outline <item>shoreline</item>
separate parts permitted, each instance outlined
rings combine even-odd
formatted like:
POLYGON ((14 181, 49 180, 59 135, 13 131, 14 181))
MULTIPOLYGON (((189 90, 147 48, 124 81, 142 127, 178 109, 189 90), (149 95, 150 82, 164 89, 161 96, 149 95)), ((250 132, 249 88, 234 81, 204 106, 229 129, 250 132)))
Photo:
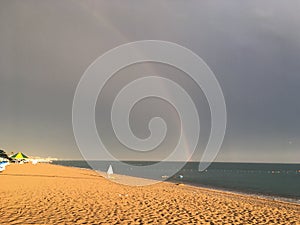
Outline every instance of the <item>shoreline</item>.
POLYGON ((224 189, 211 186, 203 186, 191 183, 183 183, 186 185, 193 187, 198 187, 202 189, 206 189, 214 191, 218 191, 227 193, 232 194, 243 195, 260 199, 263 199, 278 202, 294 204, 296 205, 300 205, 300 199, 291 198, 287 198, 279 196, 273 195, 267 195, 256 193, 258 194, 248 192, 244 192, 240 191, 232 190, 224 188, 224 189))
MULTIPOLYGON (((268 200, 277 202, 288 203, 300 206, 300 199, 294 198, 289 198, 273 195, 268 195, 257 193, 246 192, 234 190, 227 189, 225 188, 221 188, 210 186, 209 186, 187 182, 183 182, 171 181, 166 180, 162 181, 155 180, 154 179, 155 183, 164 182, 174 184, 181 183, 187 186, 195 188, 203 189, 225 193, 234 194, 244 196, 254 197, 255 198, 268 200)), ((95 170, 91 168, 85 168, 73 166, 69 166, 56 164, 52 164, 52 165, 56 165, 58 166, 74 168, 93 171, 98 173, 99 174, 104 178, 110 180, 105 176, 106 172, 98 170, 95 170)), ((132 179, 151 180, 146 178, 130 176, 129 175, 117 174, 114 173, 114 175, 131 178, 132 179)), ((113 180, 110 181, 114 182, 113 180)))
MULTIPOLYGON (((1 207, 0 214, 0 224, 109 224, 214 224, 282 224, 297 224, 300 220, 300 206, 296 204, 271 200, 262 198, 187 185, 178 185, 168 182, 162 182, 147 186, 129 186, 115 183, 103 177, 99 172, 85 168, 73 167, 43 163, 35 165, 29 164, 10 164, 5 171, 0 174, 1 183, 0 188, 1 207)), ((137 182, 143 178, 130 177, 137 182)))

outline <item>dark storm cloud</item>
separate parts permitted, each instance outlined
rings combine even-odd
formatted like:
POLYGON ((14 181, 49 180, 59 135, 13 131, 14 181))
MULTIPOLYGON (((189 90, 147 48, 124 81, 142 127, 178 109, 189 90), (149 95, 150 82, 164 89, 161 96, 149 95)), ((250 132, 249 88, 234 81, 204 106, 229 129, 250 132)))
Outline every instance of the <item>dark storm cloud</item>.
MULTIPOLYGON (((228 113, 228 128, 223 146, 217 159, 228 161, 269 161, 296 162, 299 157, 299 145, 300 123, 298 117, 300 110, 299 94, 300 86, 300 41, 299 12, 300 6, 298 1, 283 2, 279 1, 250 1, 246 3, 238 1, 172 1, 163 3, 159 1, 130 1, 129 5, 121 2, 91 1, 0 1, 0 97, 1 109, 0 120, 1 124, 0 137, 0 145, 9 151, 23 150, 29 154, 46 156, 50 155, 65 158, 81 158, 73 137, 71 120, 72 100, 77 83, 85 70, 92 61, 108 50, 121 44, 133 41, 147 39, 157 39, 175 42, 189 48, 203 58, 215 73, 222 87, 226 101, 228 113)), ((196 92, 195 88, 190 88, 191 94, 196 92)))

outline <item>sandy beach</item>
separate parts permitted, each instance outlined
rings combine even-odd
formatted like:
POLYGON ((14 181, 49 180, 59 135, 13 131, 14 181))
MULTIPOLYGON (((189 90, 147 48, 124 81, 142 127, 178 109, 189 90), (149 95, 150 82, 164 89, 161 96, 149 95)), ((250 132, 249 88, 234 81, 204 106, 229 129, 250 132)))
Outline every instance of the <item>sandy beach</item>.
POLYGON ((175 184, 165 182, 143 187, 134 187, 117 184, 102 177, 94 171, 46 164, 33 165, 29 164, 19 165, 13 164, 0 174, 0 224, 132 224, 300 224, 300 205, 275 201, 248 196, 188 186, 179 186, 175 184))

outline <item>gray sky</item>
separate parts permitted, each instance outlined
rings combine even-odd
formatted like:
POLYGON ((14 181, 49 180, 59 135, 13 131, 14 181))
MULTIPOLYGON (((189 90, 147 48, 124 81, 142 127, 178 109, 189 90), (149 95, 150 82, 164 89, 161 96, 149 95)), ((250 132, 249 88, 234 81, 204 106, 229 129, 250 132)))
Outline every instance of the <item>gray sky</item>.
MULTIPOLYGON (((189 48, 203 58, 214 72, 222 88, 226 100, 228 115, 228 126, 223 145, 216 160, 221 161, 284 162, 299 162, 300 130, 300 62, 300 5, 299 1, 208 1, 126 1, 86 1, 60 0, 51 1, 12 0, 1 0, 0 5, 0 100, 1 107, 0 120, 0 147, 9 152, 23 151, 29 155, 49 156, 68 159, 80 159, 81 155, 76 145, 72 129, 72 102, 76 87, 84 71, 96 58, 112 48, 131 41, 154 39, 174 42, 189 48)), ((119 72, 129 79, 122 80, 116 75, 114 88, 108 88, 100 95, 96 111, 96 118, 99 132, 120 158, 129 159, 142 159, 123 148, 113 137, 105 118, 111 98, 116 94, 117 88, 136 76, 138 68, 128 68, 119 72)), ((150 153, 145 160, 165 156, 178 135, 174 121, 178 119, 173 109, 157 99, 149 99, 146 105, 154 105, 158 107, 137 106, 132 115, 139 124, 132 129, 142 137, 147 137, 145 126, 147 119, 154 115, 174 115, 168 122, 172 131, 158 153, 150 153)), ((204 132, 200 140, 199 149, 194 159, 199 159, 209 128, 207 105, 203 95, 189 79, 183 79, 182 84, 190 92, 203 116, 204 132)), ((173 68, 166 68, 161 65, 140 65, 140 69, 146 74, 154 71, 161 72, 180 81, 183 74, 173 68)))

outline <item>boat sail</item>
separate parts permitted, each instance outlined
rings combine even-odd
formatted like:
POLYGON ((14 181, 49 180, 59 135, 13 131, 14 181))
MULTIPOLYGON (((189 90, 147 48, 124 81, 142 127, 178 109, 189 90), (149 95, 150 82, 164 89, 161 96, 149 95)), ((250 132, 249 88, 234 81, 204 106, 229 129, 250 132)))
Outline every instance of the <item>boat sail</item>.
POLYGON ((112 165, 110 165, 107 171, 107 175, 110 179, 111 175, 113 175, 113 170, 112 165))

